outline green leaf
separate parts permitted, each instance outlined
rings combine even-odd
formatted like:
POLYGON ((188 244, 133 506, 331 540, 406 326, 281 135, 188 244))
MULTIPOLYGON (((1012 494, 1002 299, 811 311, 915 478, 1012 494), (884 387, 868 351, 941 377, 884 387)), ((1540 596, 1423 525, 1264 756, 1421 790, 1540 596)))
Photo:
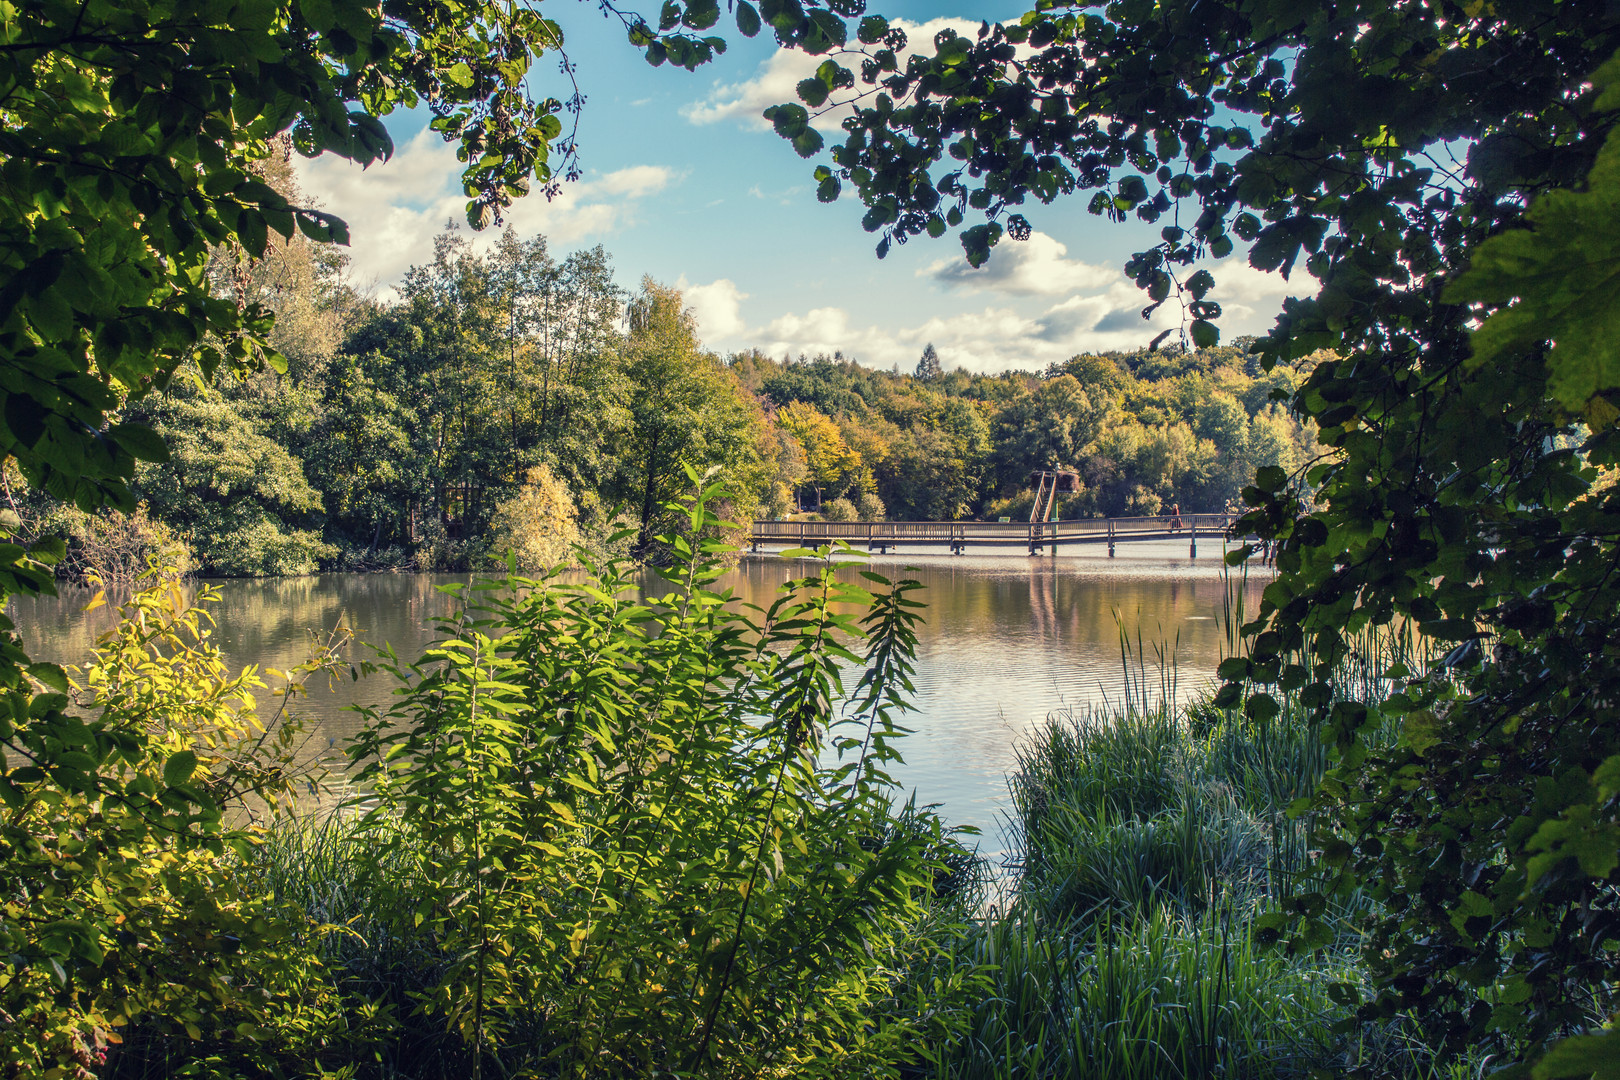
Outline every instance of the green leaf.
POLYGON ((817 78, 807 78, 799 82, 796 86, 796 92, 799 98, 812 108, 816 108, 824 104, 829 95, 829 89, 823 81, 817 78))
POLYGON ((474 81, 474 73, 468 64, 464 62, 458 62, 446 72, 446 77, 452 82, 464 88, 471 88, 474 81))
POLYGON ((1601 410, 1597 419, 1613 422, 1612 406, 1594 401, 1603 393, 1620 390, 1620 351, 1613 346, 1620 338, 1620 132, 1610 134, 1588 177, 1585 191, 1558 189, 1539 196, 1525 215, 1525 226, 1488 239, 1477 248, 1469 269, 1446 288, 1442 299, 1448 303, 1480 302, 1501 305, 1473 333, 1472 369, 1501 361, 1506 354, 1545 342, 1552 342, 1547 358, 1549 395, 1571 413, 1591 415, 1595 406, 1601 410))
POLYGON ((1575 1036, 1558 1041, 1532 1068, 1531 1073, 1533 1080, 1620 1080, 1620 1030, 1606 1030, 1599 1033, 1575 1036))
POLYGON ((702 30, 714 26, 720 16, 718 0, 689 0, 681 22, 692 29, 702 30))
POLYGON ((1256 470, 1254 485, 1261 491, 1267 493, 1275 493, 1282 490, 1288 483, 1288 473, 1277 465, 1265 465, 1256 470))
POLYGON ((1427 750, 1440 743, 1442 736, 1442 724, 1433 711, 1425 709, 1408 713, 1403 722, 1403 737, 1417 755, 1422 756, 1427 750))
POLYGON ((317 32, 324 33, 332 28, 336 20, 331 0, 300 0, 299 8, 308 24, 317 32))
POLYGON ((69 689, 68 679, 63 668, 53 663, 32 663, 26 669, 29 675, 38 682, 60 693, 67 693, 69 689))
POLYGON ((1280 712, 1280 707, 1276 701, 1271 695, 1263 693, 1257 693, 1250 696, 1244 703, 1244 713, 1249 719, 1261 722, 1268 721, 1277 717, 1280 712))
POLYGON ((812 156, 822 149, 824 141, 820 133, 811 128, 807 127, 791 140, 793 148, 801 157, 808 158, 812 156))
POLYGON ((131 422, 126 422, 112 426, 108 433, 111 438, 138 460, 157 463, 170 461, 170 451, 163 438, 150 428, 142 424, 131 422))
POLYGON ((755 6, 747 0, 739 0, 736 11, 736 20, 739 31, 745 36, 751 38, 757 35, 761 28, 761 18, 755 6))
POLYGON ((171 787, 180 787, 190 779, 198 764, 196 754, 188 750, 184 750, 171 755, 164 764, 163 775, 165 783, 171 787))

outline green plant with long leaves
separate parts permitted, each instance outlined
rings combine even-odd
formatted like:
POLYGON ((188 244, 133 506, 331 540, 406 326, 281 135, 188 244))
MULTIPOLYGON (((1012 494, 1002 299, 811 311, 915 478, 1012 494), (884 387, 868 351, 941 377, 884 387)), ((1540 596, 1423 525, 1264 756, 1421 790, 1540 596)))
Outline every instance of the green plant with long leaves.
MULTIPOLYGON (((372 710, 352 751, 387 878, 367 885, 416 895, 412 925, 443 957, 440 978, 416 994, 416 1008, 459 1032, 472 1073, 581 1076, 885 1075, 950 1029, 956 995, 974 971, 940 964, 952 911, 935 886, 955 841, 928 812, 894 805, 893 763, 915 647, 916 584, 863 572, 865 586, 840 579, 830 551, 788 553, 813 561, 766 610, 745 606, 714 586, 726 546, 676 533, 662 540, 676 556, 651 594, 640 598, 623 564, 587 565, 584 580, 514 578, 455 588, 461 607, 441 624, 444 639, 413 664, 385 655, 380 664, 402 682, 399 700, 386 711, 372 710), (846 670, 862 671, 846 695, 846 670)), ((723 492, 703 486, 683 512, 693 537, 721 526, 709 506, 723 492)))

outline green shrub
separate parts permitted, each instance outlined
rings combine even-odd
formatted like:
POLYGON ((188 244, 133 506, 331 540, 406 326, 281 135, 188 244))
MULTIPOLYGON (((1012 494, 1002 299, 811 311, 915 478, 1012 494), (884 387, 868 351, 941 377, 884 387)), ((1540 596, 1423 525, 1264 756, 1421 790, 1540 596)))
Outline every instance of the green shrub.
MULTIPOLYGON (((441 624, 444 640, 411 665, 386 656, 382 666, 401 682, 402 696, 388 711, 371 711, 352 751, 367 798, 357 828, 367 853, 352 881, 366 898, 363 936, 408 944, 400 955, 416 965, 408 1005, 455 1041, 441 1053, 465 1068, 604 1078, 680 1071, 705 1077, 883 1075, 947 1036, 972 969, 940 966, 958 903, 935 899, 961 867, 948 833, 927 812, 891 809, 894 724, 913 661, 916 584, 866 575, 875 592, 836 579, 829 559, 810 577, 789 582, 767 612, 744 610, 713 589, 724 546, 676 535, 661 539, 681 560, 659 571, 670 591, 638 602, 625 565, 589 566, 588 584, 521 580, 457 591, 462 610, 441 624), (847 664, 861 671, 843 719, 834 711, 847 664), (865 639, 864 659, 848 650, 865 639)), ((709 492, 689 510, 683 534, 700 536, 716 528, 709 492)))
MULTIPOLYGON (((74 680, 54 665, 30 665, 33 684, 26 712, 0 718, 0 801, 0 957, 0 1076, 78 1076, 108 1055, 132 1068, 172 1044, 187 1061, 205 1044, 219 1063, 259 1056, 258 1034, 273 1030, 281 1052, 296 1060, 326 1041, 337 1013, 335 998, 303 940, 304 914, 265 894, 240 870, 259 834, 246 815, 284 803, 295 771, 299 732, 285 706, 311 668, 285 676, 280 707, 261 713, 254 700, 267 686, 253 670, 232 677, 206 636, 207 615, 170 585, 135 595, 74 680)), ((218 600, 206 587, 199 602, 218 600)))
POLYGON ((316 573, 322 561, 337 555, 337 546, 324 542, 314 530, 288 528, 284 523, 250 508, 238 507, 212 515, 208 524, 191 528, 190 536, 208 573, 224 576, 253 577, 295 576, 316 573))
POLYGON ((843 497, 830 500, 822 506, 821 512, 824 519, 833 522, 852 522, 860 520, 860 513, 855 503, 843 497))
POLYGON ((144 581, 172 580, 184 577, 192 571, 195 559, 189 546, 176 531, 150 515, 144 502, 129 514, 109 509, 91 515, 73 506, 60 505, 32 530, 43 535, 59 535, 67 540, 67 555, 57 566, 57 575, 78 584, 95 585, 126 593, 144 581))
POLYGON ((195 554, 200 572, 228 576, 276 576, 308 574, 337 553, 337 547, 324 541, 313 526, 322 508, 321 494, 309 484, 300 461, 216 394, 200 393, 191 397, 168 395, 143 399, 137 417, 151 423, 167 444, 170 458, 162 463, 144 464, 137 470, 136 486, 156 516, 184 535, 195 554))

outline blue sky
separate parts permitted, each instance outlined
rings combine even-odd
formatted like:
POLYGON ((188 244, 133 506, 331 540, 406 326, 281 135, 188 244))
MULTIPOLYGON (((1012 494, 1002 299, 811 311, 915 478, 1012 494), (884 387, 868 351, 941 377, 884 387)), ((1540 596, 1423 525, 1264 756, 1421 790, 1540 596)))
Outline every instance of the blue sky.
MULTIPOLYGON (((633 289, 643 274, 683 287, 707 347, 723 352, 758 346, 776 356, 839 350, 872 366, 911 368, 926 343, 934 343, 947 367, 1040 369, 1082 350, 1138 347, 1174 321, 1168 305, 1151 325, 1136 315, 1146 300, 1119 270, 1131 252, 1154 242, 1158 227, 1113 224, 1087 214, 1079 197, 1025 210, 1037 232, 1028 242, 1000 244, 983 271, 969 271, 953 233, 937 241, 917 239, 879 261, 853 197, 826 206, 815 201, 810 174, 817 162, 802 159, 759 118, 763 107, 793 98, 793 86, 822 59, 776 49, 767 32, 750 41, 730 29, 728 53, 696 72, 650 66, 626 43, 618 21, 603 19, 589 2, 547 9, 561 25, 587 102, 579 129, 584 176, 550 203, 535 195, 514 206, 507 221, 525 236, 543 232, 556 254, 601 243, 612 254, 621 284, 633 289)), ((386 293, 409 265, 430 258, 432 238, 448 218, 464 218, 454 150, 425 129, 425 115, 400 114, 387 121, 397 146, 393 160, 365 171, 333 157, 302 163, 303 187, 352 226, 352 268, 357 281, 386 293)), ((1269 328, 1288 285, 1243 266, 1241 254, 1213 265, 1227 337, 1269 328)), ((890 3, 880 8, 922 44, 947 22, 967 32, 981 18, 1016 18, 1023 5, 890 3)), ((545 57, 533 77, 536 92, 566 96, 566 83, 545 57)))

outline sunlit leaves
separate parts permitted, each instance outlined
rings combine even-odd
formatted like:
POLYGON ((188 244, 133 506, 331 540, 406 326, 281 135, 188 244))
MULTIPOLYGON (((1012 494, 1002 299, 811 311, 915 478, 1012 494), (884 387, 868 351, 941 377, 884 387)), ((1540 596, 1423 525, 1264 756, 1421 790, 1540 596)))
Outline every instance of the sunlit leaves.
MULTIPOLYGON (((211 1039, 216 1053, 233 1044, 253 1047, 253 1033, 289 1007, 301 1011, 299 1021, 281 1030, 282 1051, 299 1057, 313 1050, 306 1038, 326 1021, 315 975, 319 961, 295 939, 306 926, 303 914, 252 882, 244 869, 259 832, 244 825, 249 800, 255 814, 284 805, 304 740, 298 724, 284 713, 258 714, 252 697, 269 689, 255 673, 231 674, 206 639, 209 617, 168 585, 135 595, 79 670, 34 663, 26 669, 37 690, 22 716, 1 710, 0 799, 8 809, 0 824, 0 891, 29 903, 0 906, 0 942, 7 954, 7 977, 0 987, 0 1008, 14 1020, 0 1046, 0 1066, 27 1076, 69 1075, 92 1049, 129 1037, 137 1026, 153 1035, 211 1039)), ((282 674, 283 706, 301 692, 304 678, 331 664, 329 651, 319 661, 282 674)), ((202 602, 218 598, 205 587, 202 602)))
POLYGON ((1548 342, 1549 391, 1562 407, 1603 428, 1620 419, 1620 407, 1607 395, 1620 395, 1620 266, 1620 136, 1610 135, 1586 180, 1585 190, 1552 190, 1534 201, 1521 226, 1486 240, 1475 252, 1469 270, 1448 287, 1444 298, 1451 303, 1482 302, 1497 306, 1473 334, 1473 367, 1490 366, 1508 352, 1548 342))

